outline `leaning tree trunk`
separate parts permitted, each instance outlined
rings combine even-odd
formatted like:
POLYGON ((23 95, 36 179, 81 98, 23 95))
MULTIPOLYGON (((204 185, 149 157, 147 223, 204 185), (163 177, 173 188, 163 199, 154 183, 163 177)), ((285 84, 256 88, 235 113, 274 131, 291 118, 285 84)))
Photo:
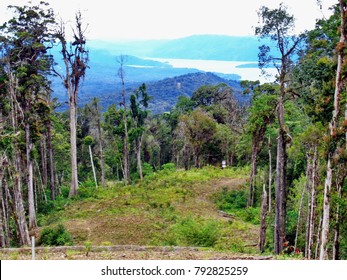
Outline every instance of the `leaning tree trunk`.
POLYGON ((96 188, 98 188, 96 173, 93 159, 92 150, 91 145, 88 145, 90 157, 92 169, 94 179, 96 188))

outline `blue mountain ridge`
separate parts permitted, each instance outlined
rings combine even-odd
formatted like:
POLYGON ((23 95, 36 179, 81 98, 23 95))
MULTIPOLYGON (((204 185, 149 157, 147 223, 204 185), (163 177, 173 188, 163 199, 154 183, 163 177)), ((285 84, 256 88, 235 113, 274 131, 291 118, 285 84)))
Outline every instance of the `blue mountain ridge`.
MULTIPOLYGON (((142 83, 147 84, 149 94, 153 96, 150 108, 156 113, 167 111, 175 104, 179 95, 191 96, 196 89, 203 85, 209 84, 225 83, 235 88, 238 93, 240 76, 220 73, 210 73, 191 68, 176 68, 165 62, 156 61, 155 58, 163 58, 235 61, 249 61, 242 67, 255 67, 253 62, 258 60, 258 48, 262 43, 255 37, 237 37, 214 35, 195 35, 185 38, 169 40, 123 41, 114 42, 110 41, 88 41, 89 57, 89 67, 79 95, 79 105, 81 106, 87 103, 94 97, 99 97, 104 109, 112 103, 118 104, 120 99, 121 83, 117 74, 119 66, 117 59, 120 55, 126 55, 125 66, 125 80, 128 96, 142 83), (178 91, 177 82, 182 85, 178 91)), ((53 96, 58 97, 59 101, 65 104, 66 99, 66 92, 59 80, 56 77, 53 81, 53 96)), ((51 51, 59 65, 62 66, 58 47, 51 51)), ((237 97, 241 102, 243 97, 237 93, 237 97)), ((59 109, 67 109, 66 104, 59 109)))

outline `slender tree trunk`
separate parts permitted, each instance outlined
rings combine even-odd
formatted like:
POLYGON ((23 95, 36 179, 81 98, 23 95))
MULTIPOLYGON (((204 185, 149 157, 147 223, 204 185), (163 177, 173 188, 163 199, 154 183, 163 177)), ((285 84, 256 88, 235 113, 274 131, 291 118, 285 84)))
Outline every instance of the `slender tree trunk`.
POLYGON ((326 248, 328 241, 329 228, 330 220, 330 195, 332 183, 332 179, 333 173, 331 162, 331 156, 329 156, 327 164, 327 170, 324 188, 323 209, 322 226, 321 237, 320 254, 319 259, 323 260, 327 258, 327 253, 326 248))
POLYGON ((247 207, 252 207, 254 202, 254 197, 255 181, 257 165, 257 153, 256 141, 257 140, 253 139, 251 161, 251 169, 249 183, 249 193, 248 198, 247 207))
POLYGON ((294 252, 296 252, 297 248, 297 243, 299 234, 300 224, 301 214, 303 202, 304 197, 305 193, 305 187, 303 187, 300 200, 298 212, 298 217, 296 231, 294 247, 294 252))
POLYGON ((313 163, 313 159, 312 150, 311 147, 307 153, 306 173, 306 187, 308 195, 307 198, 307 206, 308 204, 307 211, 306 223, 305 242, 305 257, 308 258, 309 235, 310 229, 310 217, 311 201, 312 185, 313 185, 312 181, 313 163))
POLYGON ((52 141, 52 125, 50 121, 47 127, 47 143, 49 162, 48 168, 49 170, 50 187, 51 193, 51 199, 54 200, 56 199, 56 190, 55 181, 54 162, 53 152, 52 141))
POLYGON ((40 152, 41 156, 42 172, 42 179, 44 186, 48 187, 48 173, 47 154, 47 136, 48 135, 44 134, 41 136, 40 143, 40 152))
MULTIPOLYGON (((14 139, 14 160, 13 164, 15 171, 14 180, 12 177, 13 185, 13 210, 16 226, 17 224, 17 232, 19 240, 21 246, 26 246, 30 245, 30 241, 28 227, 23 203, 22 192, 22 181, 21 174, 22 176, 21 159, 20 152, 17 141, 14 139)), ((11 122, 14 134, 16 134, 18 130, 18 119, 23 118, 23 113, 20 109, 17 102, 16 97, 16 90, 18 87, 18 81, 14 75, 13 75, 9 64, 8 75, 9 80, 8 83, 8 88, 10 96, 11 110, 11 122)), ((8 193, 9 198, 10 197, 9 188, 8 190, 7 182, 5 182, 6 186, 5 187, 8 193)))
POLYGON ((29 221, 29 230, 36 228, 36 220, 35 201, 34 191, 33 178, 33 162, 31 158, 32 149, 33 145, 31 141, 30 132, 30 127, 29 123, 25 124, 26 145, 26 149, 27 177, 28 199, 29 221))
POLYGON ((6 237, 4 229, 5 228, 6 220, 6 213, 4 205, 5 205, 4 201, 3 192, 3 183, 4 173, 3 171, 4 167, 1 161, 0 168, 0 248, 4 248, 6 247, 6 243, 5 241, 6 237))
MULTIPOLYGON (((338 202, 337 205, 335 217, 335 230, 334 237, 333 256, 333 260, 339 260, 340 258, 340 206, 338 202)), ((339 183, 338 182, 337 189, 337 194, 339 199, 343 198, 342 197, 342 187, 344 184, 345 176, 345 174, 339 183)), ((344 173, 346 172, 344 171, 343 171, 344 173)))
POLYGON ((96 188, 98 188, 96 173, 94 164, 93 159, 92 151, 91 146, 92 145, 88 145, 89 149, 89 151, 91 163, 93 174, 96 188))
POLYGON ((101 183, 104 188, 106 187, 105 172, 105 163, 103 150, 102 133, 101 129, 100 116, 98 111, 96 112, 98 113, 97 120, 97 125, 99 145, 99 153, 101 172, 101 183))
POLYGON ((266 184, 264 184, 263 187, 262 201, 261 208, 262 209, 261 216, 260 234, 259 243, 259 248, 260 252, 264 253, 264 249, 266 240, 266 232, 267 224, 266 226, 267 208, 267 199, 266 184))
POLYGON ((4 190, 4 198, 2 208, 4 209, 3 214, 4 212, 4 224, 5 240, 5 244, 8 249, 10 246, 10 229, 9 224, 11 212, 10 204, 9 202, 11 199, 10 193, 8 187, 8 185, 6 181, 3 182, 4 190))
POLYGON ((307 250, 306 257, 311 260, 312 255, 314 239, 315 226, 316 208, 316 190, 317 182, 318 160, 318 155, 317 146, 314 146, 314 151, 312 163, 312 176, 311 180, 312 182, 310 191, 309 206, 308 232, 307 250))
POLYGON ((123 175, 125 183, 125 184, 129 184, 130 180, 130 176, 129 155, 129 140, 127 122, 127 108, 126 104, 125 87, 125 77, 124 68, 125 58, 124 56, 120 56, 119 61, 120 67, 118 71, 118 75, 121 80, 122 88, 122 96, 123 114, 124 133, 123 144, 123 175))
POLYGON ((319 251, 321 243, 321 233, 322 221, 322 217, 321 215, 320 220, 318 225, 317 234, 317 240, 315 250, 315 259, 318 259, 319 257, 319 251))
POLYGON ((71 158, 71 183, 69 195, 71 197, 77 195, 78 185, 78 174, 77 153, 77 134, 76 130, 77 126, 77 95, 74 94, 70 92, 69 97, 70 103, 69 101, 70 111, 70 136, 71 158))
POLYGON ((143 180, 142 162, 141 157, 141 150, 143 135, 141 135, 139 139, 136 140, 136 154, 137 160, 138 172, 141 180, 143 180))
POLYGON ((194 166, 195 168, 199 168, 200 166, 200 150, 199 148, 195 148, 194 151, 194 166))
POLYGON ((21 165, 21 159, 19 154, 17 150, 16 154, 15 165, 17 174, 15 174, 13 191, 14 195, 13 200, 14 198, 15 218, 18 229, 18 234, 21 247, 22 246, 29 246, 31 243, 29 235, 28 225, 27 225, 25 212, 23 204, 22 192, 22 188, 21 171, 22 170, 21 165))

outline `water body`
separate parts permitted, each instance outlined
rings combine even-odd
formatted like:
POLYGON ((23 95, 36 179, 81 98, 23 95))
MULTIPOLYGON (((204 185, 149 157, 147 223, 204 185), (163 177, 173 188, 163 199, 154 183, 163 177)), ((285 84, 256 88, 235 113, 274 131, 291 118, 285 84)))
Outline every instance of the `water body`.
POLYGON ((240 76, 242 80, 260 80, 261 83, 273 82, 278 71, 274 68, 270 68, 266 69, 267 73, 271 76, 267 77, 263 75, 257 66, 257 62, 243 61, 229 61, 207 60, 199 60, 177 59, 155 58, 150 58, 151 60, 155 60, 160 62, 167 63, 173 67, 178 68, 194 68, 203 71, 210 72, 214 72, 226 74, 235 74, 240 76), (256 67, 251 67, 254 65, 256 67))

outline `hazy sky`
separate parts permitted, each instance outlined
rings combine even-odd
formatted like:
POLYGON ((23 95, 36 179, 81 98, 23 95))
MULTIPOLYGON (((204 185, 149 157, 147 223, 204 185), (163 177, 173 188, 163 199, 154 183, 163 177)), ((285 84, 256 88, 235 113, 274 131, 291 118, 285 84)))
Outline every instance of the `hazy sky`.
MULTIPOLYGON (((317 4, 317 0, 285 0, 281 1, 271 0, 91 0, 48 0, 52 7, 65 21, 72 20, 75 12, 80 9, 89 25, 88 39, 158 39, 175 38, 198 34, 248 35, 254 35, 253 27, 258 25, 258 17, 256 11, 263 5, 273 8, 278 7, 280 2, 284 2, 289 8, 289 12, 295 16, 296 20, 297 32, 314 28, 315 20, 324 16, 329 17, 328 7, 339 2, 335 0, 322 0, 322 11, 317 4)), ((16 5, 27 4, 26 0, 0 0, 0 21, 3 22, 7 16, 5 12, 8 4, 16 5)))

